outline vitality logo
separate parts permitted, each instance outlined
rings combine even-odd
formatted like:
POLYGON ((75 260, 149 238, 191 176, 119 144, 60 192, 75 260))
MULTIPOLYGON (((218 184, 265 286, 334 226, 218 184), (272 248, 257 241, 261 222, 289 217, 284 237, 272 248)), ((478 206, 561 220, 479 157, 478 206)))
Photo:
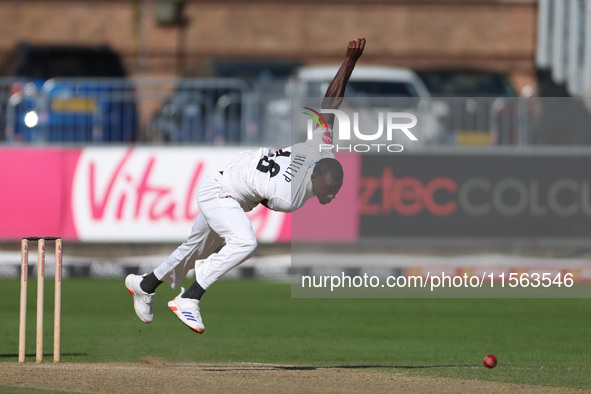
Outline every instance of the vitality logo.
POLYGON ((329 130, 329 126, 322 114, 315 110, 311 108, 307 107, 302 107, 307 110, 308 110, 314 114, 307 112, 302 112, 312 118, 308 122, 308 140, 312 139, 311 129, 316 128, 313 125, 312 119, 316 121, 317 126, 319 127, 322 132, 323 129, 322 140, 325 145, 331 145, 333 141, 332 126, 329 130))
POLYGON ((317 124, 321 129, 323 128, 328 131, 328 125, 322 114, 315 110, 311 108, 307 107, 302 107, 305 109, 310 111, 314 113, 314 115, 310 113, 306 112, 302 112, 305 114, 309 116, 315 120, 317 124))

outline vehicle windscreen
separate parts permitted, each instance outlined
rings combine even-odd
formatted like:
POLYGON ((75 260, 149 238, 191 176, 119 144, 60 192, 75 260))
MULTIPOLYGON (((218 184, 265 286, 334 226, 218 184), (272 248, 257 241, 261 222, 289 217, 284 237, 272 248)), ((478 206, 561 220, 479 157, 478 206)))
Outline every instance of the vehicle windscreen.
MULTIPOLYGON (((404 82, 367 81, 353 81, 349 80, 347 87, 347 95, 354 97, 419 97, 419 95, 415 88, 412 84, 404 82)), ((323 96, 329 86, 329 82, 309 82, 308 87, 307 96, 312 97, 323 96)))
POLYGON ((118 59, 113 54, 102 52, 83 52, 35 51, 28 54, 28 60, 16 65, 15 75, 41 79, 49 79, 55 77, 121 77, 125 76, 124 70, 118 59))
POLYGON ((511 84, 506 77, 495 73, 491 73, 433 72, 425 72, 419 74, 432 96, 443 97, 456 97, 460 96, 469 97, 514 97, 516 94, 511 84))

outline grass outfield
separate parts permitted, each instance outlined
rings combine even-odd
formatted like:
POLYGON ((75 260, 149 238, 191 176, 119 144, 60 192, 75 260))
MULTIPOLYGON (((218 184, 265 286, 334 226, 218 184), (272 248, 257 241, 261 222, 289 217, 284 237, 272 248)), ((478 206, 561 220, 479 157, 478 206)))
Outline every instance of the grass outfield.
MULTIPOLYGON (((541 385, 591 388, 591 299, 290 299, 290 284, 257 281, 220 281, 204 296, 202 308, 206 330, 204 335, 195 334, 179 322, 166 306, 166 302, 178 293, 165 284, 160 287, 155 302, 155 322, 149 325, 141 323, 133 311, 132 300, 121 280, 66 279, 63 286, 62 357, 63 362, 137 362, 144 358, 175 362, 225 363, 230 362, 268 363, 311 366, 345 366, 353 368, 375 368, 386 373, 413 374, 541 385), (482 358, 487 354, 495 354, 500 362, 494 370, 482 367, 482 358)), ((2 313, 0 324, 0 361, 17 362, 19 279, 2 279, 0 283, 0 306, 2 313)), ((53 342, 52 281, 46 280, 45 345, 46 360, 50 363, 53 342)), ((35 337, 35 281, 29 282, 28 344, 29 361, 34 361, 35 337)))

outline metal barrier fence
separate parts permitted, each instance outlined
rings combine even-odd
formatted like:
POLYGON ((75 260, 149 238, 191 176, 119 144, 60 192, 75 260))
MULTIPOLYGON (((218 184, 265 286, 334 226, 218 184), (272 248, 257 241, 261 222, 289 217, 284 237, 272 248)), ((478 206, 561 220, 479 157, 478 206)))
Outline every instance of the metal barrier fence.
POLYGON ((463 146, 520 145, 527 144, 527 132, 523 127, 528 117, 522 99, 507 97, 485 97, 455 98, 434 98, 431 105, 432 111, 436 113, 440 126, 441 131, 438 135, 437 142, 447 144, 463 146))
MULTIPOLYGON (((218 145, 260 145, 275 146, 288 145, 292 142, 291 119, 293 109, 283 81, 253 84, 237 79, 183 79, 161 78, 111 79, 81 79, 55 78, 40 84, 30 81, 0 78, 0 141, 4 144, 118 144, 124 143, 218 145)), ((586 127, 591 117, 583 99, 569 98, 526 98, 506 97, 498 98, 478 97, 474 98, 395 98, 397 104, 389 103, 390 107, 413 107, 418 115, 421 128, 420 147, 448 145, 452 146, 545 145, 591 145, 591 136, 586 127)), ((371 122, 367 130, 373 130, 371 122)), ((388 102, 389 98, 379 98, 388 102)))
POLYGON ((232 79, 187 79, 183 80, 154 78, 126 79, 87 79, 55 78, 38 85, 34 82, 9 79, 0 80, 0 119, 5 143, 69 144, 159 143, 232 144, 249 143, 246 120, 252 117, 248 97, 251 89, 244 81, 232 79))
POLYGON ((135 79, 138 100, 142 109, 142 118, 145 131, 142 135, 141 141, 160 144, 198 144, 235 145, 252 143, 252 133, 248 133, 248 122, 253 116, 251 89, 246 82, 236 79, 184 79, 180 80, 152 79, 135 79))

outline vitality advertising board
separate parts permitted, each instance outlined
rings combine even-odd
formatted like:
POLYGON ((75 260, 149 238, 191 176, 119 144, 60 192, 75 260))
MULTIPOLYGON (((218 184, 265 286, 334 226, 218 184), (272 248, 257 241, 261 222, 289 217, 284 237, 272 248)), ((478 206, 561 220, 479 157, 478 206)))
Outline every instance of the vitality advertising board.
MULTIPOLYGON (((209 173, 222 170, 243 148, 226 148, 222 149, 200 148, 97 147, 93 148, 65 148, 1 149, 0 154, 0 188, 2 192, 0 208, 0 239, 10 240, 33 235, 58 235, 67 240, 95 242, 177 242, 185 240, 199 211, 195 196, 200 182, 209 173)), ((260 242, 272 242, 289 240, 290 230, 286 215, 258 206, 248 214, 260 242)))

